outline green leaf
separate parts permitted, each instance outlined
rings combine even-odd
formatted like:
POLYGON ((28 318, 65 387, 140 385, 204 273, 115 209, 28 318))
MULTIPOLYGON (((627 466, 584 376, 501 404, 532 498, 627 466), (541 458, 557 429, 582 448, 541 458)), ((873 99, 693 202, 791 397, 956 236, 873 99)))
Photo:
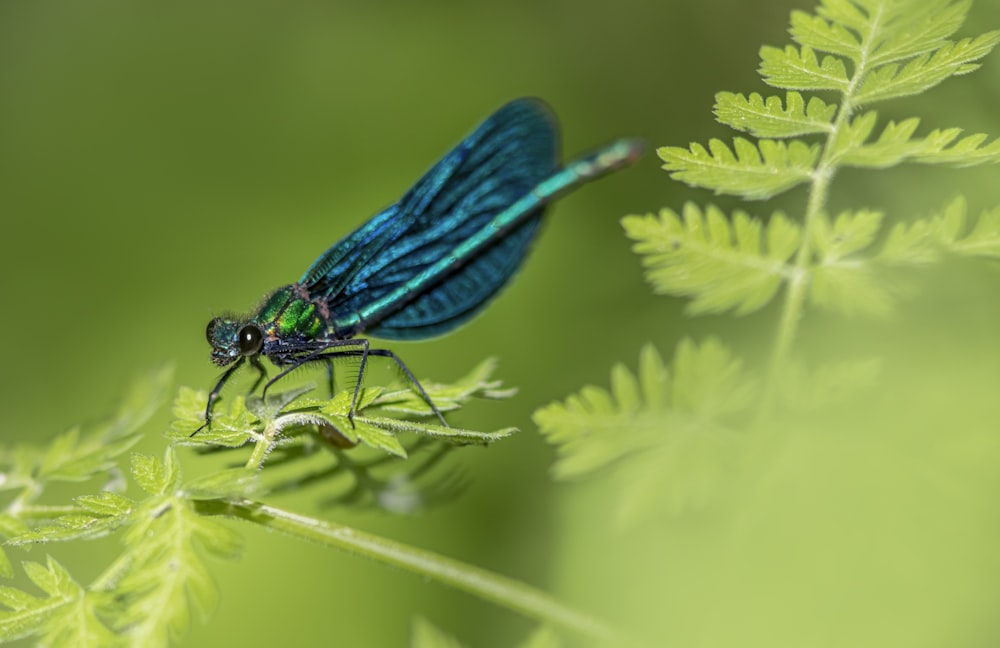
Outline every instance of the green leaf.
POLYGON ((892 227, 876 259, 890 265, 925 265, 937 261, 940 257, 940 247, 937 237, 937 224, 928 220, 919 220, 910 224, 898 223, 892 227))
POLYGON ((162 462, 154 457, 138 453, 132 453, 132 476, 140 487, 150 495, 163 495, 175 489, 179 479, 179 474, 176 459, 176 454, 172 447, 168 447, 166 451, 162 462))
MULTIPOLYGON (((1000 162, 1000 138, 994 140, 986 146, 982 146, 989 136, 980 133, 967 136, 963 138, 950 147, 944 147, 955 138, 950 138, 937 147, 929 147, 913 156, 916 162, 948 165, 954 167, 967 167, 982 164, 1000 162)), ((943 139, 944 135, 954 132, 956 137, 960 129, 945 129, 939 137, 943 139)), ((940 131, 934 131, 926 139, 931 140, 940 131)))
MULTIPOLYGON (((516 388, 505 388, 500 380, 490 378, 497 368, 497 359, 488 358, 475 367, 469 374, 450 384, 430 382, 422 383, 431 400, 441 412, 455 411, 474 398, 503 399, 509 398, 516 394, 516 388)), ((385 411, 414 416, 433 416, 433 412, 422 396, 410 387, 402 389, 385 390, 364 405, 385 411)))
POLYGON ((847 122, 836 134, 831 143, 831 160, 835 162, 862 146, 873 130, 877 119, 877 113, 872 111, 861 115, 847 122))
POLYGON ((802 11, 794 10, 791 14, 791 27, 790 31, 792 38, 802 46, 847 57, 857 62, 861 53, 861 43, 856 35, 843 26, 835 22, 828 22, 821 17, 806 13, 802 11))
POLYGON ((1000 207, 984 211, 970 228, 967 202, 959 195, 947 205, 942 212, 928 219, 917 220, 909 224, 899 223, 894 226, 876 258, 882 262, 894 265, 924 265, 939 260, 944 252, 962 256, 1000 258, 1000 207))
POLYGON ((841 212, 832 224, 825 214, 818 214, 815 220, 813 231, 813 242, 821 264, 832 264, 843 261, 848 256, 869 246, 880 230, 883 217, 881 212, 870 210, 860 210, 856 212, 848 211, 841 212))
POLYGON ((253 496, 259 486, 259 472, 241 467, 214 472, 185 482, 182 489, 186 497, 193 500, 206 499, 221 499, 253 496))
POLYGON ((887 168, 908 160, 929 164, 940 164, 961 167, 1000 162, 1000 140, 995 140, 986 146, 982 146, 988 137, 984 134, 969 135, 952 145, 961 132, 960 128, 936 129, 923 138, 913 138, 919 123, 918 118, 910 118, 898 123, 890 121, 876 141, 868 144, 863 144, 874 124, 874 113, 867 113, 864 117, 870 117, 861 128, 853 125, 863 118, 859 117, 837 140, 836 159, 842 164, 848 166, 875 168, 887 168))
POLYGON ((801 235, 800 228, 780 213, 775 213, 767 225, 741 211, 734 212, 731 222, 717 207, 709 206, 703 213, 695 204, 687 203, 683 211, 683 218, 666 208, 659 215, 627 216, 621 220, 627 235, 636 242, 633 249, 642 255, 648 278, 658 293, 694 297, 687 310, 694 314, 735 310, 737 314, 745 314, 761 308, 769 302, 780 287, 788 271, 787 262, 799 247, 801 235))
POLYGON ((856 103, 863 105, 898 97, 921 93, 952 76, 967 73, 976 69, 978 65, 974 63, 990 52, 1000 40, 1000 31, 992 31, 973 38, 968 38, 955 42, 949 42, 932 53, 924 53, 903 64, 893 63, 874 69, 865 79, 855 98, 856 103))
POLYGON ((785 138, 817 133, 827 133, 832 131, 832 122, 838 107, 834 104, 827 104, 817 97, 810 98, 807 104, 799 92, 788 91, 784 107, 780 97, 770 96, 765 99, 758 93, 751 93, 748 98, 741 94, 721 92, 716 95, 715 114, 719 121, 737 130, 748 132, 757 137, 766 138, 785 138))
POLYGON ((872 263, 866 260, 851 261, 817 265, 812 271, 810 286, 810 299, 813 304, 847 315, 862 314, 883 317, 891 313, 894 300, 890 291, 874 267, 872 263))
POLYGON ((760 140, 757 145, 743 138, 736 137, 732 151, 722 140, 711 139, 708 150, 694 142, 689 149, 674 147, 662 147, 657 151, 664 163, 663 168, 670 172, 672 178, 693 186, 713 189, 716 193, 737 195, 749 199, 767 199, 809 180, 819 156, 820 148, 795 140, 788 143, 771 140, 760 140))
POLYGON ((648 515, 666 502, 670 511, 704 503, 726 477, 738 440, 730 422, 744 418, 755 400, 756 384, 743 373, 741 365, 721 343, 711 339, 700 345, 685 339, 679 346, 673 364, 673 381, 656 351, 648 345, 641 353, 638 378, 621 365, 612 369, 612 391, 588 385, 562 402, 553 403, 536 411, 533 418, 546 440, 557 447, 558 458, 552 470, 557 479, 579 478, 613 466, 621 494, 618 509, 624 522, 648 515))
POLYGON ((39 543, 83 539, 93 539, 106 536, 120 527, 132 513, 134 504, 131 500, 115 493, 103 491, 97 495, 86 495, 74 498, 76 508, 57 517, 54 524, 41 526, 11 536, 7 543, 17 546, 39 543))
POLYGON ((772 86, 790 90, 829 90, 844 92, 848 91, 849 83, 844 62, 840 59, 833 56, 824 56, 820 63, 811 47, 804 46, 800 49, 790 45, 782 49, 766 46, 760 49, 761 64, 759 71, 765 82, 772 86))
POLYGON ((170 441, 176 445, 241 447, 254 438, 256 418, 247 410, 245 398, 239 395, 228 402, 216 402, 213 410, 211 426, 203 428, 205 407, 207 403, 207 392, 191 389, 182 385, 174 402, 173 410, 174 418, 170 428, 165 434, 170 441))
POLYGON ((25 572, 34 584, 46 594, 46 598, 39 598, 9 587, 0 587, 0 602, 12 611, 0 614, 0 639, 7 641, 29 637, 37 637, 42 645, 65 646, 108 646, 117 644, 116 636, 96 617, 93 602, 65 569, 49 556, 45 565, 31 562, 23 562, 25 572))
POLYGON ((131 500, 119 494, 107 491, 103 491, 96 495, 85 495, 74 498, 74 503, 82 509, 93 514, 103 516, 115 516, 128 514, 132 510, 133 503, 131 500))
POLYGON ((108 436, 112 438, 120 438, 133 435, 152 417, 166 399, 173 380, 174 369, 172 365, 166 365, 139 376, 130 383, 128 392, 119 405, 115 416, 108 426, 109 428, 108 436))
MULTIPOLYGON (((231 559, 240 554, 242 538, 222 522, 201 516, 193 510, 191 502, 172 494, 150 497, 139 507, 125 536, 126 548, 123 572, 107 580, 107 586, 114 584, 114 589, 109 591, 119 603, 110 615, 114 627, 125 634, 132 645, 164 646, 180 638, 188 627, 193 612, 202 621, 206 620, 218 602, 218 592, 202 556, 201 548, 213 555, 231 559)), ((159 480, 161 484, 170 481, 165 477, 159 480)))
POLYGON ((958 30, 966 18, 971 2, 964 0, 957 2, 950 0, 920 0, 897 4, 897 13, 891 17, 884 32, 876 42, 869 60, 871 65, 880 65, 904 59, 935 50, 946 44, 948 38, 958 30))
POLYGON ((382 417, 355 417, 355 424, 362 423, 370 429, 361 430, 362 426, 358 425, 358 435, 362 441, 374 447, 380 447, 375 439, 366 439, 365 434, 382 435, 389 433, 394 435, 404 431, 420 435, 424 435, 463 444, 487 445, 518 432, 516 428, 505 428, 491 432, 483 432, 443 426, 435 424, 409 421, 401 419, 382 417))
POLYGON ((888 315, 892 308, 893 298, 871 260, 854 254, 870 246, 880 229, 883 216, 881 212, 863 210, 856 212, 844 211, 831 224, 825 214, 817 215, 813 230, 813 240, 818 259, 810 275, 810 297, 813 304, 845 314, 859 313, 880 316, 888 315))
POLYGON ((963 197, 958 197, 949 204, 941 215, 936 217, 938 239, 941 245, 951 253, 966 256, 996 258, 1000 257, 1000 206, 982 213, 970 230, 966 234, 967 212, 967 204, 963 197))
POLYGON ((871 32, 871 26, 870 16, 872 7, 860 2, 856 3, 852 0, 821 0, 821 4, 817 9, 818 14, 829 21, 841 24, 857 32, 871 32))

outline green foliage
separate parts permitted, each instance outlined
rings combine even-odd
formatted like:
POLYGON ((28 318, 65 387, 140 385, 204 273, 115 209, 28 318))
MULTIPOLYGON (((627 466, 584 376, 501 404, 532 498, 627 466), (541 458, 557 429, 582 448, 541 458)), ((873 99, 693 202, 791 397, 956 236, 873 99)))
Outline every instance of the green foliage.
MULTIPOLYGON (((318 427, 352 447, 360 443, 405 458, 408 454, 398 434, 409 433, 460 443, 485 445, 512 434, 515 430, 508 428, 492 432, 482 432, 442 426, 418 419, 437 419, 431 409, 418 393, 407 387, 388 389, 377 387, 363 388, 357 402, 353 424, 348 418, 354 389, 352 385, 326 400, 304 396, 313 390, 309 387, 276 394, 269 394, 266 401, 254 396, 246 402, 241 399, 234 400, 229 407, 214 415, 211 427, 194 434, 202 425, 208 394, 183 389, 174 404, 175 420, 167 436, 175 444, 202 447, 241 447, 252 442, 259 446, 276 440, 279 432, 291 429, 285 440, 290 440, 297 429, 309 426, 318 427)), ((451 384, 423 383, 427 394, 442 412, 454 411, 473 398, 501 399, 510 397, 516 392, 489 378, 497 364, 492 359, 479 364, 466 376, 451 384)))
POLYGON ((935 129, 923 137, 915 137, 917 118, 887 123, 877 140, 869 141, 877 120, 874 112, 853 116, 857 108, 876 102, 923 92, 952 76, 968 73, 1000 42, 1000 30, 956 41, 948 40, 965 19, 970 3, 946 0, 887 2, 853 2, 849 0, 830 0, 822 3, 816 15, 793 11, 791 33, 798 46, 762 47, 760 72, 765 83, 788 91, 783 105, 781 97, 723 92, 716 96, 715 112, 719 121, 734 128, 764 138, 794 138, 785 145, 763 138, 756 143, 736 137, 733 151, 720 140, 711 140, 708 150, 696 143, 687 148, 664 147, 657 150, 672 178, 692 185, 749 199, 763 199, 830 175, 839 166, 883 168, 909 160, 923 163, 962 166, 1000 162, 1000 142, 983 146, 987 136, 979 134, 957 140, 960 128, 935 129), (841 96, 836 107, 817 97, 804 98, 798 91, 832 91, 841 96), (815 134, 827 139, 823 147, 795 138, 815 134))
MULTIPOLYGON (((716 193, 736 195, 749 199, 766 199, 807 181, 819 158, 820 148, 795 140, 789 143, 772 140, 761 140, 756 144, 744 138, 735 137, 732 150, 722 140, 712 139, 707 150, 699 144, 691 144, 690 148, 664 147, 657 150, 667 170, 672 172, 673 178, 691 185, 712 188, 716 193)), ((745 116, 747 129, 766 127, 765 119, 752 120, 745 116)))
POLYGON ((1000 162, 1000 140, 952 127, 923 130, 917 116, 881 123, 869 104, 923 92, 953 76, 971 72, 1000 40, 1000 31, 954 41, 971 5, 964 0, 823 0, 815 13, 792 12, 790 33, 795 45, 761 48, 759 73, 766 84, 784 90, 784 95, 719 92, 713 109, 719 122, 759 140, 737 135, 731 147, 721 140, 658 148, 663 167, 676 181, 749 200, 769 199, 800 185, 806 189, 802 212, 774 211, 766 220, 737 209, 728 214, 716 207, 686 204, 680 212, 625 216, 621 221, 656 293, 687 299, 687 314, 749 314, 780 301, 772 358, 759 383, 742 370, 741 358, 717 341, 680 343, 670 372, 650 346, 642 350, 637 377, 619 364, 612 371, 610 390, 587 385, 564 401, 537 410, 534 419, 558 455, 552 471, 558 480, 607 474, 618 487, 617 515, 628 521, 705 504, 719 487, 742 472, 766 469, 761 453, 774 429, 804 413, 817 416, 876 386, 883 363, 877 358, 844 359, 842 348, 809 364, 793 356, 793 342, 809 305, 841 314, 888 317, 900 296, 914 292, 893 270, 925 268, 952 256, 997 258, 1000 253, 1000 208, 986 211, 971 223, 964 198, 955 198, 940 212, 923 218, 862 206, 831 215, 826 207, 834 178, 841 168, 883 169, 909 162, 958 167, 1000 162))
POLYGON ((664 506, 671 512, 701 506, 710 498, 732 461, 741 438, 734 424, 750 412, 758 392, 755 380, 744 373, 741 362, 717 340, 710 339, 699 345, 689 340, 680 342, 670 372, 653 346, 645 346, 640 355, 638 373, 633 375, 623 364, 612 368, 610 390, 588 385, 562 402, 553 403, 534 412, 534 420, 547 440, 557 448, 558 458, 552 470, 557 480, 585 477, 614 464, 621 494, 617 512, 621 522, 629 523, 659 511, 664 506))
MULTIPOLYGON (((174 403, 175 420, 166 436, 173 441, 161 458, 129 451, 140 438, 139 429, 162 400, 170 379, 170 370, 160 370, 135 383, 115 418, 88 431, 72 430, 44 449, 21 445, 4 448, 0 457, 9 476, 3 487, 18 493, 0 516, 0 529, 10 547, 118 536, 123 551, 89 585, 80 583, 50 556, 45 564, 23 562, 24 576, 45 595, 39 597, 18 586, 1 586, 0 641, 30 637, 51 645, 95 646, 118 645, 163 646, 179 641, 194 618, 205 621, 220 598, 207 558, 233 559, 241 555, 242 535, 216 515, 244 516, 256 506, 247 497, 262 497, 282 489, 262 479, 260 468, 269 454, 277 449, 278 463, 296 467, 302 458, 322 454, 337 461, 332 468, 303 476, 303 466, 294 479, 296 485, 328 480, 343 471, 358 479, 350 495, 339 502, 358 504, 366 492, 383 508, 411 512, 432 498, 415 481, 440 462, 446 448, 467 443, 486 444, 513 433, 512 428, 488 433, 446 427, 423 421, 434 414, 409 388, 365 388, 352 426, 347 418, 351 389, 327 400, 308 398, 310 387, 245 400, 239 397, 217 412, 211 429, 189 437, 201 424, 207 395, 182 387, 174 403), (252 442, 253 451, 245 467, 225 469, 192 478, 184 477, 176 447, 187 446, 232 452, 252 442), (104 475, 105 487, 92 494, 76 496, 69 505, 47 505, 39 501, 50 482, 87 481, 104 475), (131 480, 141 492, 126 497, 122 475, 127 458, 131 480), (359 444, 370 448, 377 458, 356 457, 359 444), (403 463, 410 450, 418 455, 403 463)), ((425 383, 428 392, 443 411, 453 411, 473 398, 504 398, 514 393, 490 377, 496 363, 487 360, 454 384, 425 383)), ((318 524, 298 515, 290 527, 318 524)), ((6 556, 2 553, 4 576, 15 575, 6 556)), ((273 524, 273 514, 249 519, 264 524, 273 524)), ((396 546, 394 555, 406 553, 396 546)))
POLYGON ((800 244, 801 230, 781 213, 775 213, 767 224, 739 210, 728 220, 722 211, 710 205, 704 213, 693 203, 687 203, 681 215, 664 208, 659 215, 627 216, 621 221, 627 235, 636 242, 633 250, 642 256, 648 279, 658 293, 693 297, 687 311, 693 314, 720 312, 734 308, 737 315, 753 312, 766 304, 776 293, 789 269, 788 262, 800 244))
POLYGON ((0 588, 0 603, 13 611, 0 617, 0 636, 6 641, 34 636, 46 645, 82 646, 110 646, 121 642, 97 617, 95 611, 95 596, 85 591, 60 564, 50 557, 45 565, 33 562, 23 562, 23 569, 33 584, 48 596, 42 598, 33 596, 15 588, 4 586, 0 588))
POLYGON ((798 46, 761 49, 761 73, 766 83, 787 90, 785 97, 723 92, 716 96, 715 112, 720 122, 765 139, 735 138, 733 151, 719 140, 687 148, 663 147, 658 151, 673 179, 748 199, 766 199, 800 184, 808 185, 809 199, 802 217, 808 236, 784 214, 775 214, 766 225, 738 210, 728 217, 714 207, 685 206, 683 219, 664 209, 659 218, 628 216, 622 222, 647 268, 647 276, 659 293, 691 298, 688 311, 694 314, 732 310, 741 315, 763 307, 788 287, 791 307, 798 308, 804 293, 814 305, 847 314, 888 315, 896 298, 907 291, 887 278, 885 266, 924 265, 943 259, 943 253, 991 255, 997 219, 987 211, 964 239, 958 237, 964 226, 964 202, 945 211, 955 214, 907 223, 904 217, 884 233, 889 218, 879 210, 863 209, 839 214, 832 222, 824 210, 831 180, 840 167, 882 169, 909 162, 960 167, 1000 162, 1000 141, 981 133, 961 137, 961 128, 938 128, 918 136, 919 118, 889 121, 879 130, 877 112, 855 113, 861 105, 925 91, 951 76, 968 72, 1000 41, 1000 31, 957 41, 949 40, 965 19, 970 3, 946 0, 893 2, 830 0, 820 5, 817 15, 793 11, 791 33, 798 46), (799 93, 804 90, 829 90, 841 95, 836 105, 799 93), (821 138, 821 144, 799 139, 805 135, 821 138), (878 253, 869 249, 882 239, 878 253), (767 230, 766 253, 761 238, 767 230))
POLYGON ((784 107, 780 97, 772 96, 765 99, 758 93, 751 93, 748 98, 743 95, 729 92, 721 92, 716 96, 715 115, 720 122, 733 128, 763 138, 784 138, 810 134, 831 132, 833 128, 832 122, 838 107, 834 104, 828 104, 818 97, 810 98, 807 105, 800 93, 793 91, 788 91, 784 107))

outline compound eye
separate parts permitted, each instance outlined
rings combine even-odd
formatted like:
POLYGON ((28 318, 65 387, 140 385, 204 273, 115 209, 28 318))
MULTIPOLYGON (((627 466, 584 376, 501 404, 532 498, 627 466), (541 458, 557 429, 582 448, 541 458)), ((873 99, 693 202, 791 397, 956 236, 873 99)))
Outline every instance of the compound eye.
POLYGON ((219 321, 219 318, 213 318, 208 324, 206 331, 206 338, 210 344, 214 344, 214 335, 215 329, 219 321))
POLYGON ((263 344, 263 337, 259 328, 253 325, 246 325, 238 332, 238 341, 241 354, 245 356, 250 356, 258 354, 262 348, 263 344))

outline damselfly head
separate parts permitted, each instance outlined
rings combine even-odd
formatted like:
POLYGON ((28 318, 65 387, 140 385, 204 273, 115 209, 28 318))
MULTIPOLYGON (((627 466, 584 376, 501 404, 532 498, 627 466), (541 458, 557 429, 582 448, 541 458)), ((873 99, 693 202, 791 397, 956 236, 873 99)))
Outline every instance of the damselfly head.
POLYGON ((263 346, 263 334, 260 328, 253 324, 248 324, 229 317, 216 317, 209 322, 206 332, 207 339, 212 348, 211 357, 213 362, 219 366, 225 366, 232 363, 242 356, 252 356, 260 353, 263 346))

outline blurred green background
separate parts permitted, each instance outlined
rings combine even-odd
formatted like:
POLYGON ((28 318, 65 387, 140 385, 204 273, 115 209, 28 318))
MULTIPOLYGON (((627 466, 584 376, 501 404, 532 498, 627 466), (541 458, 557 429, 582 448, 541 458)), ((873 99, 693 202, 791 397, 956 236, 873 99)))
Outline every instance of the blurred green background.
MULTIPOLYGON (((172 360, 180 383, 207 389, 218 374, 208 359, 203 327, 217 312, 250 308, 267 290, 296 279, 321 251, 392 200, 491 111, 515 96, 540 95, 560 116, 566 156, 622 135, 646 137, 655 147, 729 135, 710 116, 715 91, 763 91, 755 72, 760 44, 785 44, 789 10, 813 5, 793 2, 550 1, 379 3, 183 0, 165 3, 112 0, 0 3, 0 287, 3 297, 2 439, 39 442, 74 424, 101 418, 137 372, 172 360)), ((587 383, 603 384, 616 360, 633 365, 642 342, 653 341, 668 358, 680 337, 718 334, 753 360, 766 356, 776 310, 745 318, 684 318, 682 302, 651 296, 617 221, 620 216, 696 200, 735 206, 670 181, 651 153, 637 168, 587 187, 558 203, 526 269, 482 317, 445 339, 393 346, 420 377, 450 381, 488 355, 500 358, 499 376, 521 391, 512 402, 469 406, 454 422, 472 428, 521 427, 523 433, 486 451, 470 449, 456 455, 473 483, 461 499, 415 518, 336 509, 321 514, 551 589, 566 600, 674 646, 993 646, 998 644, 998 461, 996 389, 999 384, 997 268, 972 263, 939 274, 890 322, 816 318, 802 330, 805 349, 878 352, 890 359, 882 410, 807 425, 750 498, 624 530, 610 525, 616 500, 600 484, 552 484, 546 472, 553 458, 528 418, 534 409, 587 383)), ((420 613, 473 646, 511 646, 533 627, 517 615, 397 571, 249 528, 246 556, 240 563, 216 565, 223 601, 208 625, 195 625, 187 644, 405 646, 412 616, 420 613)), ((832 206, 880 206, 901 220, 927 214, 957 192, 966 193, 974 212, 1000 203, 995 167, 964 172, 918 168, 838 177, 832 206)), ((922 115, 926 124, 1000 133, 1000 52, 979 71, 923 97, 881 107, 884 116, 922 115)), ((115 549, 110 544, 51 550, 86 581, 115 549)), ((977 2, 965 34, 1000 28, 1000 0, 977 2)), ((316 514, 321 488, 277 502, 293 510, 316 514)), ((804 194, 792 192, 778 203, 796 215, 804 194)), ((165 411, 150 428, 153 435, 170 421, 165 411)))

